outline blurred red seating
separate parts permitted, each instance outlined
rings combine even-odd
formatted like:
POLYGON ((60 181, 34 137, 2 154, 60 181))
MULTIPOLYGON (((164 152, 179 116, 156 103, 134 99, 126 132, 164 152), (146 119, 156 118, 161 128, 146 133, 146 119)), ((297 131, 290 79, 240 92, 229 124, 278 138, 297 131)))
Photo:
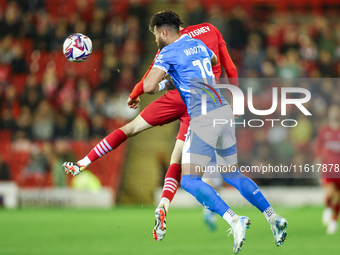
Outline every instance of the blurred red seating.
POLYGON ((0 81, 6 81, 8 78, 11 72, 11 66, 9 65, 0 65, 0 81))
POLYGON ((4 162, 8 163, 10 161, 11 155, 11 145, 10 136, 8 136, 7 137, 6 132, 2 131, 0 133, 0 153, 4 162))
POLYGON ((34 44, 33 40, 32 40, 28 38, 27 39, 23 39, 21 42, 21 45, 23 49, 24 55, 24 57, 27 63, 30 64, 31 62, 31 54, 33 50, 34 46, 34 44))
POLYGON ((11 178, 18 183, 19 183, 21 174, 24 169, 28 164, 30 159, 30 157, 29 153, 25 152, 14 152, 16 153, 11 153, 10 161, 8 162, 11 174, 11 178))
POLYGON ((14 75, 11 79, 11 82, 14 86, 16 89, 17 95, 21 95, 23 92, 25 87, 27 75, 25 74, 16 74, 18 75, 14 75))

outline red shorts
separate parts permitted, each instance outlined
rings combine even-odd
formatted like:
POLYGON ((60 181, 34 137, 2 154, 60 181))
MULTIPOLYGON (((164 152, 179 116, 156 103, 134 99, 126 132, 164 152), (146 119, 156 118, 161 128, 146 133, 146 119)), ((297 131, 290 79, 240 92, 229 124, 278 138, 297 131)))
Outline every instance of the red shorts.
POLYGON ((178 90, 170 90, 165 94, 161 97, 150 104, 140 113, 140 116, 148 123, 153 126, 161 126, 165 124, 170 123, 178 119, 180 120, 180 128, 176 139, 181 139, 179 140, 185 141, 185 136, 187 132, 189 125, 190 121, 190 117, 187 111, 187 108, 179 94, 178 90))
POLYGON ((327 185, 331 183, 334 183, 336 187, 340 190, 340 178, 322 178, 321 181, 322 185, 326 186, 327 185))

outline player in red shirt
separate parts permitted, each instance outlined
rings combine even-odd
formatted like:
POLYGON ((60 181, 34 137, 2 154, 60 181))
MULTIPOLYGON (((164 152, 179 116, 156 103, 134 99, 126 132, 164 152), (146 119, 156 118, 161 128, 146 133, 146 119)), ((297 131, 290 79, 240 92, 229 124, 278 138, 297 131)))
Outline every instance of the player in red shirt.
POLYGON ((337 221, 340 209, 340 174, 339 170, 340 162, 340 105, 332 105, 329 110, 329 125, 323 127, 319 130, 315 145, 315 154, 317 158, 317 163, 321 163, 322 165, 320 169, 322 179, 321 180, 323 186, 326 192, 326 209, 324 210, 322 219, 325 226, 327 226, 327 234, 334 234, 337 229, 337 221))
MULTIPOLYGON (((107 153, 115 149, 128 138, 138 134, 138 133, 156 126, 161 126, 179 119, 180 121, 180 128, 176 140, 175 148, 172 153, 169 167, 165 178, 162 196, 160 203, 155 213, 158 219, 154 230, 154 238, 158 241, 162 240, 166 232, 165 221, 165 215, 168 211, 170 202, 171 202, 176 192, 181 179, 181 160, 182 150, 190 120, 186 106, 182 100, 177 90, 169 90, 167 93, 147 106, 136 118, 124 126, 114 131, 97 144, 85 157, 76 163, 72 162, 65 162, 63 166, 66 172, 76 176, 91 163, 107 153), (158 232, 155 231, 157 227, 158 232)), ((181 30, 181 34, 187 34, 193 38, 202 40, 217 56, 218 62, 212 69, 216 78, 220 78, 221 74, 221 65, 223 66, 231 83, 237 86, 237 70, 228 53, 225 42, 220 32, 212 25, 208 23, 198 24, 200 25, 189 26, 181 30)), ((137 83, 127 101, 128 107, 136 109, 140 101, 139 96, 144 93, 143 86, 144 79, 152 68, 154 61, 144 76, 141 81, 137 83)), ((159 87, 164 90, 164 83, 159 87)), ((159 55, 157 53, 155 58, 159 55)))

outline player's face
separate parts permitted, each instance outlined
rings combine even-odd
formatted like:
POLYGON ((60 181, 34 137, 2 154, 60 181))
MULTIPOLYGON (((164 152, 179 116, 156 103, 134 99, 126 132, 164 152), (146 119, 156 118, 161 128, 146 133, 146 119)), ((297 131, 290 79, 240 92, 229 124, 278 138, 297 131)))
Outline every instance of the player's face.
POLYGON ((154 30, 155 40, 157 45, 160 50, 166 46, 167 45, 164 39, 164 30, 160 29, 157 29, 155 26, 154 30))

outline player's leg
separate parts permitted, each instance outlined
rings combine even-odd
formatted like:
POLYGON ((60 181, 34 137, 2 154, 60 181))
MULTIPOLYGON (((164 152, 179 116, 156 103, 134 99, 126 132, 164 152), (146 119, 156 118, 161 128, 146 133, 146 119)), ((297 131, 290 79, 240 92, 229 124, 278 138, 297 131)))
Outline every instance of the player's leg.
POLYGON ((239 216, 225 203, 214 189, 208 184, 202 181, 202 176, 206 169, 206 167, 211 160, 215 153, 216 148, 216 144, 221 128, 219 127, 214 130, 211 129, 212 117, 213 113, 208 116, 198 117, 191 120, 189 129, 183 149, 182 156, 182 171, 183 173, 181 182, 182 188, 191 194, 204 206, 211 211, 215 212, 223 218, 230 224, 234 237, 234 253, 238 253, 240 251, 245 239, 245 233, 247 228, 250 224, 249 218, 244 216, 239 216), (189 130, 193 126, 193 131, 189 130))
POLYGON ((323 187, 325 191, 325 203, 326 207, 323 212, 322 217, 322 221, 323 225, 327 227, 331 221, 332 220, 334 204, 334 199, 333 197, 336 192, 336 187, 334 181, 333 183, 333 179, 327 178, 323 178, 322 181, 323 187))
POLYGON ((166 216, 169 210, 169 206, 177 191, 181 178, 181 163, 182 151, 186 134, 189 126, 190 119, 185 106, 182 110, 178 111, 181 115, 180 120, 180 128, 178 134, 176 138, 176 143, 173 151, 171 156, 170 165, 165 176, 163 190, 161 199, 159 204, 155 211, 155 225, 153 231, 153 236, 156 241, 160 241, 164 238, 166 231, 166 216))
MULTIPOLYGON (((202 177, 202 180, 208 184, 218 192, 222 188, 223 182, 223 180, 220 173, 216 169, 210 168, 208 166, 208 170, 206 171, 202 177)), ((203 207, 203 218, 204 222, 209 229, 211 231, 215 231, 217 226, 217 214, 203 207)), ((209 164, 210 167, 216 167, 217 163, 216 160, 216 156, 213 158, 209 164)))
POLYGON ((158 125, 162 125, 170 122, 169 116, 175 118, 170 121, 172 121, 180 117, 173 116, 176 111, 177 107, 169 107, 173 102, 167 93, 160 98, 148 105, 135 119, 124 126, 116 130, 109 135, 105 138, 92 149, 84 158, 80 160, 76 163, 72 162, 65 162, 63 166, 66 172, 75 175, 80 173, 84 169, 91 163, 97 159, 101 157, 110 151, 116 148, 128 138, 136 135, 145 130, 158 125))
POLYGON ((336 233, 337 229, 337 221, 339 216, 340 206, 339 207, 340 201, 340 190, 338 184, 339 180, 337 179, 331 179, 331 183, 330 181, 327 186, 327 191, 330 196, 330 202, 332 209, 332 215, 330 220, 327 226, 327 234, 331 234, 329 235, 336 233))
POLYGON ((196 169, 204 169, 203 165, 199 164, 186 163, 182 165, 182 169, 183 173, 181 184, 184 190, 185 190, 191 194, 206 208, 213 212, 215 212, 228 222, 231 227, 231 233, 233 233, 234 239, 234 245, 233 249, 234 253, 238 253, 240 251, 245 239, 245 234, 247 229, 251 223, 248 217, 244 216, 240 216, 235 213, 221 198, 215 190, 208 184, 202 181, 202 175, 204 174, 196 169))
POLYGON ((145 121, 141 115, 138 115, 135 119, 120 128, 115 130, 103 139, 82 159, 77 162, 78 163, 72 162, 64 162, 63 166, 66 172, 69 172, 76 176, 78 174, 83 170, 90 164, 99 158, 110 152, 114 150, 121 144, 129 138, 138 134, 143 131, 153 127, 152 125, 145 121))
POLYGON ((181 160, 182 150, 184 142, 178 139, 176 141, 175 147, 172 153, 171 158, 170 165, 167 172, 165 177, 162 195, 160 202, 158 206, 155 211, 155 225, 153 231, 153 236, 156 241, 161 241, 164 237, 166 233, 166 215, 168 214, 169 206, 173 198, 177 191, 181 178, 181 160))

